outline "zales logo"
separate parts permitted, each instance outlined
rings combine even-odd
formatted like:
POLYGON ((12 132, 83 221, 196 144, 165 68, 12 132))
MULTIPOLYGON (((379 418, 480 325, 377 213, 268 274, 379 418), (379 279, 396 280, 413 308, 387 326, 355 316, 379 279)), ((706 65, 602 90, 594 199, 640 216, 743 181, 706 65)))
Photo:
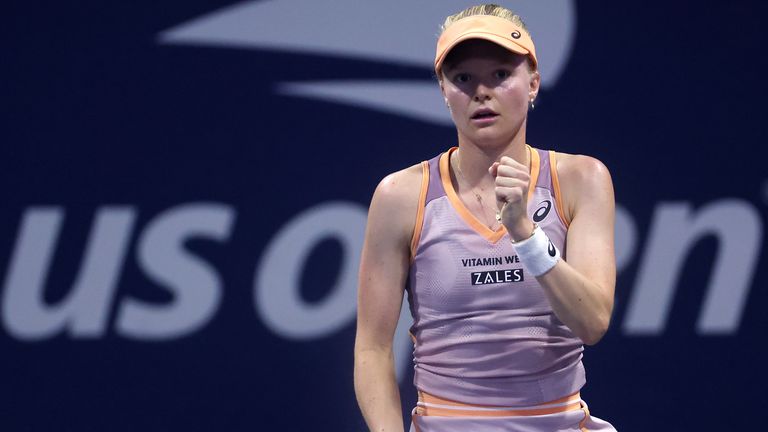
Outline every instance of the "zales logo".
POLYGON ((518 268, 516 269, 508 269, 491 271, 475 272, 471 273, 472 285, 483 285, 505 283, 524 282, 523 268, 518 268))

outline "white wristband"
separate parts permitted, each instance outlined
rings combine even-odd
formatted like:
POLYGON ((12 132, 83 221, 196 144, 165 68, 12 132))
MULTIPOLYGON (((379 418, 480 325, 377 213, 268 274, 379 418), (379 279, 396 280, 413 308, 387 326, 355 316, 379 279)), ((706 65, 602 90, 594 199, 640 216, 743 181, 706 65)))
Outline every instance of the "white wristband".
POLYGON ((556 265, 560 257, 560 251, 555 247, 541 227, 536 226, 532 236, 524 240, 518 242, 514 242, 513 246, 525 270, 529 273, 536 277, 543 275, 556 265))

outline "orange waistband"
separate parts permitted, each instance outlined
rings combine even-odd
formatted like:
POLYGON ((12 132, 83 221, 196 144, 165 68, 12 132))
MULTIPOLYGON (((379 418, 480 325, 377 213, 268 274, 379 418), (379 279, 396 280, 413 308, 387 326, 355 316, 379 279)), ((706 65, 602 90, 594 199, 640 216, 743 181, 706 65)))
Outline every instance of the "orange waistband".
POLYGON ((425 416, 464 417, 498 417, 543 415, 583 409, 579 392, 550 402, 528 407, 511 407, 478 405, 462 403, 441 398, 419 390, 417 406, 414 410, 414 414, 425 416))

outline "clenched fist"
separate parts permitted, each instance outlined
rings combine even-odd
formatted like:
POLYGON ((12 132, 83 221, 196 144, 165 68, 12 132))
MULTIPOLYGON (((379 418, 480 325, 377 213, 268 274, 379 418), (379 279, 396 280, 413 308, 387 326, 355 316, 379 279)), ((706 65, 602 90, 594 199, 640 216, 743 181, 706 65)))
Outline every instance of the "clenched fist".
POLYGON ((501 217, 501 221, 509 233, 513 241, 519 241, 528 238, 533 230, 533 224, 527 216, 527 199, 530 177, 528 168, 523 164, 510 157, 505 156, 489 168, 489 172, 495 179, 495 192, 497 204, 501 217))

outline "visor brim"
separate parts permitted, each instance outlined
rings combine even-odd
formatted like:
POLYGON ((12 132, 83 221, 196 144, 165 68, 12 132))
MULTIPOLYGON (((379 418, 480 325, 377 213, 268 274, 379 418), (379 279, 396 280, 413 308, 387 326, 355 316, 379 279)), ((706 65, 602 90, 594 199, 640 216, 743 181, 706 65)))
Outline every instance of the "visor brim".
POLYGON ((468 33, 465 33, 454 40, 444 48, 440 55, 436 60, 435 65, 435 71, 439 74, 445 60, 454 48, 463 42, 475 39, 488 41, 500 46, 511 52, 522 55, 529 56, 532 60, 535 66, 537 62, 535 57, 531 55, 531 51, 517 43, 507 38, 496 35, 483 32, 472 32, 468 33))

